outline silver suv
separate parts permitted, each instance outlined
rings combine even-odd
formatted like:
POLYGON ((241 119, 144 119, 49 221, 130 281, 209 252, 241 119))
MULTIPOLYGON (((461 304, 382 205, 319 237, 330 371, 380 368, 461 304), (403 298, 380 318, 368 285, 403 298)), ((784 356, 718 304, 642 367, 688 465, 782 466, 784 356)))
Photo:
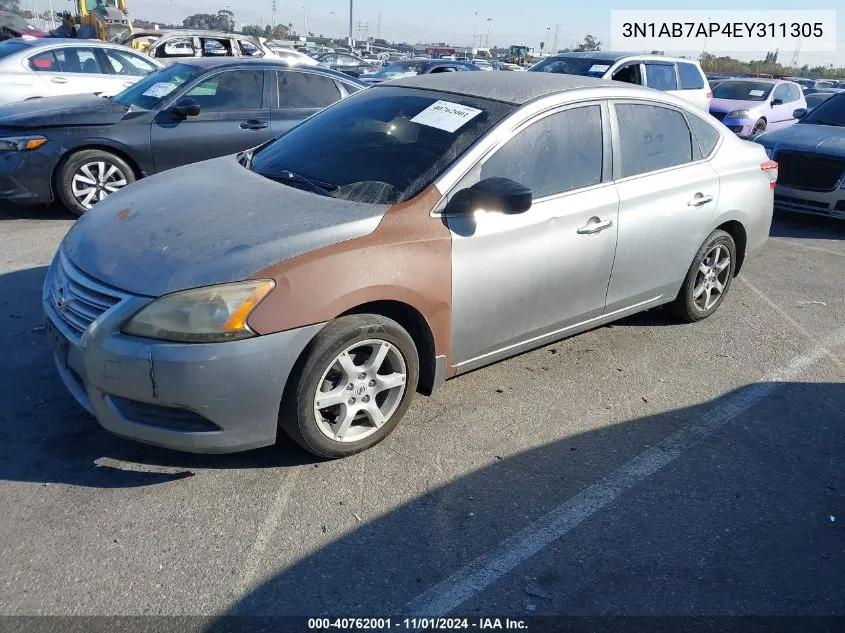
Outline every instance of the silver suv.
POLYGON ((670 93, 689 101, 701 109, 708 111, 712 94, 709 84, 698 62, 690 59, 665 57, 660 55, 643 55, 605 51, 592 51, 588 52, 568 52, 549 57, 531 67, 529 71, 578 75, 620 81, 649 87, 670 93))

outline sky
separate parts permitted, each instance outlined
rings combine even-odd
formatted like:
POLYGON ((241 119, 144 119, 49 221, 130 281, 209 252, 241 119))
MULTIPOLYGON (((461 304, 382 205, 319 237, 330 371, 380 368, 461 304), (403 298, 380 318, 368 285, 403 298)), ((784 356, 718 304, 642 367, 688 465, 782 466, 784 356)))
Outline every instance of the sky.
MULTIPOLYGON (((614 9, 674 9, 695 7, 679 5, 677 0, 630 2, 623 0, 596 0, 565 2, 558 0, 535 0, 528 2, 515 0, 354 0, 353 20, 358 37, 357 23, 368 24, 366 34, 397 41, 424 42, 446 41, 459 45, 471 45, 474 41, 487 42, 488 26, 490 45, 523 44, 537 48, 542 40, 551 48, 557 31, 558 48, 570 47, 589 33, 595 35, 609 47, 610 11, 614 9)), ((134 17, 158 21, 171 21, 195 13, 212 13, 227 6, 234 12, 237 23, 270 23, 272 0, 138 0, 129 0, 129 8, 134 17)), ((302 31, 306 21, 308 31, 329 36, 345 36, 348 32, 349 0, 277 0, 277 23, 294 23, 295 30, 302 31)), ((735 0, 709 0, 698 5, 710 9, 836 9, 836 1, 800 7, 792 0, 744 0, 739 6, 735 0)), ((838 67, 845 66, 845 6, 837 16, 838 51, 834 53, 803 53, 799 61, 810 65, 832 63, 838 67)), ((723 52, 742 59, 762 58, 766 51, 762 49, 759 54, 723 52)), ((789 64, 793 51, 780 51, 780 62, 789 64)), ((695 54, 701 51, 665 51, 669 54, 695 54)), ((56 8, 68 0, 52 0, 56 8)))

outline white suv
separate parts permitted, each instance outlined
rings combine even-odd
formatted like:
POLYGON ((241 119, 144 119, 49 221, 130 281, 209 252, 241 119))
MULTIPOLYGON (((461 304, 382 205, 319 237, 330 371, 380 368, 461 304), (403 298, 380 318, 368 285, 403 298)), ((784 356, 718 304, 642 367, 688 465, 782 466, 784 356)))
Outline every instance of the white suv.
POLYGON ((568 52, 548 57, 531 67, 529 71, 579 75, 626 82, 649 87, 668 92, 691 102, 703 110, 708 112, 712 93, 708 82, 698 62, 690 59, 665 57, 660 55, 643 55, 605 51, 591 51, 587 52, 568 52))

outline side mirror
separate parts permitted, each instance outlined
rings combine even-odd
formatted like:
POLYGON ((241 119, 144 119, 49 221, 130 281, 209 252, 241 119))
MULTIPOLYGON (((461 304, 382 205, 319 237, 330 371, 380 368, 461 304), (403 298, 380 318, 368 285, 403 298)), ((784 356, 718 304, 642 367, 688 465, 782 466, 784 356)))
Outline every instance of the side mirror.
POLYGON ((509 179, 496 177, 482 180, 468 189, 468 197, 469 209, 473 211, 479 209, 501 212, 507 214, 517 214, 525 212, 531 208, 533 200, 532 191, 519 183, 509 179))
POLYGON ((792 114, 793 118, 798 119, 800 120, 806 116, 808 112, 808 108, 799 108, 794 110, 792 114))
POLYGON ((201 110, 200 104, 195 99, 189 98, 182 98, 172 107, 171 111, 177 116, 181 118, 185 118, 197 116, 200 114, 201 110))
POLYGON ((783 105, 784 101, 782 99, 778 98, 771 100, 771 105, 772 107, 780 105, 783 105))

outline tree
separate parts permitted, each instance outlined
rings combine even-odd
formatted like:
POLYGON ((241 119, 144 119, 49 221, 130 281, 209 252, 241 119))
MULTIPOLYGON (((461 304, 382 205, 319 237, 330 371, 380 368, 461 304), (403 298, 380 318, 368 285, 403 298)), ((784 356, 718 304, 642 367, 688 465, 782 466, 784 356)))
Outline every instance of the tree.
POLYGON ((587 34, 582 43, 578 44, 575 50, 578 51, 597 51, 601 50, 602 42, 598 40, 593 35, 587 34))
POLYGON ((245 35, 258 37, 263 35, 264 31, 261 26, 255 25, 247 25, 242 28, 241 32, 245 35))
POLYGON ((289 34, 289 28, 282 24, 278 24, 273 28, 272 35, 273 38, 279 40, 284 40, 288 38, 289 34))
POLYGON ((540 44, 540 51, 542 52, 545 46, 545 42, 541 41, 540 44))
POLYGON ((234 12, 226 9, 222 9, 217 12, 216 21, 217 22, 216 29, 227 32, 233 32, 235 28, 234 12))

